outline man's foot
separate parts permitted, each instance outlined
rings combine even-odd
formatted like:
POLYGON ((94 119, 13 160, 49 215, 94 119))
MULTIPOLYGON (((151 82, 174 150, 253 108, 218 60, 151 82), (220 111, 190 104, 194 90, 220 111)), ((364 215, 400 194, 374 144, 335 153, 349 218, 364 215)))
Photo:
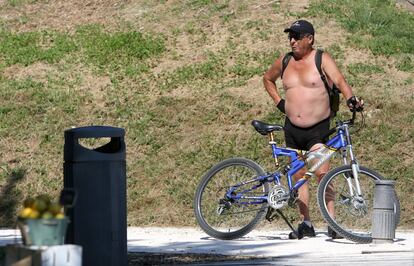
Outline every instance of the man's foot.
POLYGON ((313 225, 309 226, 304 222, 302 222, 302 223, 298 225, 298 230, 294 231, 289 234, 289 239, 301 239, 306 236, 310 237, 314 237, 316 236, 313 225))
POLYGON ((344 237, 340 235, 329 226, 328 227, 328 237, 331 237, 333 239, 343 239, 344 237))

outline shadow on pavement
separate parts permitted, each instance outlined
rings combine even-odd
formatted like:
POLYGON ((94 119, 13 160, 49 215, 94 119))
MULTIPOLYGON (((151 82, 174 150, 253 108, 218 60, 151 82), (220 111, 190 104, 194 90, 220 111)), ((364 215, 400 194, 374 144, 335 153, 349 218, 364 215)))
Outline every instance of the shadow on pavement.
POLYGON ((26 169, 18 167, 11 169, 7 167, 2 167, 3 173, 1 173, 1 179, 5 179, 7 180, 6 184, 2 186, 0 193, 0 227, 6 227, 11 228, 15 227, 16 223, 16 211, 17 207, 21 204, 18 200, 21 194, 21 193, 16 187, 17 184, 23 180, 26 176, 26 169))
POLYGON ((274 257, 241 256, 222 255, 216 254, 208 254, 186 253, 176 254, 178 253, 173 253, 169 254, 165 253, 147 253, 143 252, 131 253, 131 251, 128 255, 128 266, 147 265, 172 265, 195 264, 212 264, 219 265, 222 263, 229 262, 233 265, 243 264, 246 265, 258 264, 263 265, 258 262, 265 260, 267 261, 276 261, 282 259, 296 258, 301 255, 294 255, 274 257))

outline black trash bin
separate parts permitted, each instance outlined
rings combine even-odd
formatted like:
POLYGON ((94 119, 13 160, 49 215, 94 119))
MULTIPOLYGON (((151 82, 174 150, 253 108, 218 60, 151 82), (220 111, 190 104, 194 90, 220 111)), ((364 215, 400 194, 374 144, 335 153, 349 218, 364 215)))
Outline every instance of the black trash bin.
POLYGON ((65 242, 69 244, 81 245, 83 249, 83 266, 107 265, 120 266, 127 265, 126 181, 126 150, 124 138, 125 134, 124 129, 104 126, 90 126, 71 129, 65 131, 64 157, 64 187, 76 191, 76 202, 73 208, 66 210, 70 220, 65 242), (108 143, 97 148, 89 148, 82 146, 79 140, 85 138, 111 138, 108 143))

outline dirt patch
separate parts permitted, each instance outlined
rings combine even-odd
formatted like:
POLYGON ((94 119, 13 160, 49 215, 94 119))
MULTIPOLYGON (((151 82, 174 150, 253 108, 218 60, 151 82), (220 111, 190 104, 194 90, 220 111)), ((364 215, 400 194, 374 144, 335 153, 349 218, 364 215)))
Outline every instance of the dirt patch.
POLYGON ((7 68, 3 70, 3 76, 9 79, 21 80, 29 78, 35 81, 42 82, 47 82, 47 76, 52 74, 53 75, 57 74, 57 70, 52 66, 48 64, 42 62, 38 62, 28 66, 14 65, 7 68))
POLYGON ((399 6, 399 7, 407 10, 414 13, 414 0, 397 0, 397 6, 399 6))
POLYGON ((268 95, 263 86, 262 80, 262 76, 255 76, 249 80, 245 86, 238 87, 234 87, 227 89, 231 94, 240 97, 245 101, 252 103, 258 106, 269 105, 273 104, 272 103, 271 99, 268 95))
POLYGON ((309 1, 307 0, 282 0, 281 2, 280 0, 281 6, 281 7, 292 12, 301 12, 305 11, 308 7, 309 5, 309 1))
POLYGON ((76 89, 84 92, 88 92, 92 94, 92 102, 99 107, 104 107, 105 103, 105 96, 106 94, 105 89, 112 84, 109 76, 96 76, 90 71, 81 67, 79 67, 68 75, 63 78, 58 69, 52 65, 41 62, 38 62, 28 66, 14 65, 3 70, 2 75, 7 78, 13 80, 19 80, 30 79, 37 82, 47 83, 49 81, 49 77, 53 77, 53 79, 62 78, 71 83, 75 83, 79 76, 81 79, 79 84, 76 89))
POLYGON ((97 107, 103 108, 105 106, 106 98, 105 100, 106 93, 106 89, 112 84, 110 79, 109 76, 96 76, 91 73, 92 72, 86 71, 82 74, 82 81, 80 87, 79 85, 79 90, 80 90, 91 93, 92 94, 91 105, 97 107))
POLYGON ((84 2, 80 1, 67 1, 57 0, 52 3, 48 1, 32 1, 35 3, 30 3, 13 7, 2 3, 2 11, 0 11, 0 19, 4 21, 9 28, 15 31, 28 31, 48 29, 53 29, 70 31, 79 25, 96 23, 109 25, 116 24, 115 18, 119 9, 124 5, 125 1, 105 0, 89 0, 84 2))

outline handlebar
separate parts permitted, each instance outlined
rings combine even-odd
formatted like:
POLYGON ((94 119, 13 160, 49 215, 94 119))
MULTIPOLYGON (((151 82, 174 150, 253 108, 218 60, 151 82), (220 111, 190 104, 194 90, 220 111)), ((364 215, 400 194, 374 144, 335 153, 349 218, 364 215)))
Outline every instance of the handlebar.
MULTIPOLYGON (((323 137, 323 139, 327 139, 328 137, 336 132, 337 132, 338 127, 339 127, 345 124, 350 126, 354 125, 355 119, 356 119, 356 115, 357 111, 355 109, 352 111, 352 115, 351 119, 343 121, 340 120, 336 122, 336 126, 335 127, 330 129, 323 137)), ((361 110, 361 115, 363 116, 362 112, 361 110)))
MULTIPOLYGON (((337 122, 337 126, 343 125, 344 124, 353 125, 355 120, 357 111, 354 109, 352 112, 352 118, 348 120, 343 121, 339 121, 337 122)), ((362 114, 362 111, 361 112, 362 114)))

